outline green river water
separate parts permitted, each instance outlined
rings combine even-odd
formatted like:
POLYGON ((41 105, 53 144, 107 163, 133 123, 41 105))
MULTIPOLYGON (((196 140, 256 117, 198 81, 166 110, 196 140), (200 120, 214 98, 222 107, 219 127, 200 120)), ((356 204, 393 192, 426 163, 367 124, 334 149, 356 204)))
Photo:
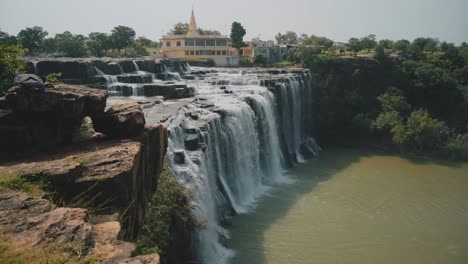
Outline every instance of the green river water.
POLYGON ((443 163, 427 160, 413 160, 366 150, 332 149, 323 151, 318 158, 297 166, 289 172, 295 183, 276 188, 259 202, 255 212, 235 217, 231 228, 231 238, 227 245, 238 253, 232 262, 236 264, 421 264, 439 263, 456 264, 468 264, 468 163, 443 163))

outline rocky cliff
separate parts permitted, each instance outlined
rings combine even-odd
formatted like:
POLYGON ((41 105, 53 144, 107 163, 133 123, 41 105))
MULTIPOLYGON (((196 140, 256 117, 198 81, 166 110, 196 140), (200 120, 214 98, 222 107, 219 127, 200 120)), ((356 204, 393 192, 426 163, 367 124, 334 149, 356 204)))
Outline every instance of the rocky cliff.
POLYGON ((140 106, 136 102, 113 106, 105 112, 107 92, 74 85, 59 85, 47 90, 38 90, 20 86, 12 88, 2 100, 0 122, 0 140, 2 161, 0 165, 0 232, 7 232, 13 246, 28 248, 46 247, 51 243, 71 243, 83 250, 83 255, 92 255, 107 263, 159 263, 159 256, 153 255, 131 259, 135 246, 119 239, 132 240, 136 238, 146 220, 149 203, 157 188, 158 179, 162 169, 168 141, 166 128, 159 124, 146 125, 140 106), (91 117, 96 126, 96 132, 90 123, 83 122, 85 117, 91 117))

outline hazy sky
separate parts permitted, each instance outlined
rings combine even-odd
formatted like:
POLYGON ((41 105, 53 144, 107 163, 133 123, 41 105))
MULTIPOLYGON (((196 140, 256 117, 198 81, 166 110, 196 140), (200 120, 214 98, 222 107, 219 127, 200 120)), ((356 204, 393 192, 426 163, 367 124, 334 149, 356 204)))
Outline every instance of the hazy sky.
MULTIPOLYGON (((195 0, 195 13, 199 27, 218 30, 225 34, 233 21, 240 21, 247 30, 246 40, 258 35, 263 39, 273 39, 276 33, 291 30, 297 32, 325 36, 337 41, 346 41, 353 36, 360 37, 372 33, 376 34, 378 39, 388 38, 393 39, 413 39, 419 36, 427 36, 458 43, 468 40, 468 0, 316 0, 195 0)), ((192 0, 12 0, 0 0, 0 28, 11 34, 17 34, 21 29, 35 25, 42 26, 51 34, 67 31, 84 34, 91 32, 109 32, 115 25, 126 25, 135 29, 138 35, 143 35, 152 39, 157 39, 177 22, 188 22, 191 10, 192 0)))

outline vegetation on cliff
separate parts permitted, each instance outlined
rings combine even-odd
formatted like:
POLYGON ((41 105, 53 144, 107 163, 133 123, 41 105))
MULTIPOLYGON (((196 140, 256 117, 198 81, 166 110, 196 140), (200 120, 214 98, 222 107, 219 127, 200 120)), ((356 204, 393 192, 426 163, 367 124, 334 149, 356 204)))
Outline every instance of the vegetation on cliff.
MULTIPOLYGON (((148 254, 157 253, 164 257, 171 249, 177 241, 178 233, 185 233, 190 234, 194 228, 191 213, 191 209, 189 204, 187 191, 178 183, 176 179, 171 173, 169 168, 166 164, 159 178, 157 191, 154 194, 149 206, 147 221, 142 230, 140 235, 137 240, 137 247, 136 252, 139 254, 148 254)), ((184 254, 179 247, 179 254, 184 254)), ((184 241, 189 243, 191 241, 184 241)), ((185 250, 189 250, 187 247, 185 250)))
POLYGON ((7 90, 13 86, 13 81, 15 76, 21 73, 25 70, 25 64, 19 60, 21 56, 27 51, 19 46, 13 45, 9 45, 5 44, 0 41, 0 96, 3 96, 7 90))
POLYGON ((358 138, 367 141, 391 142, 403 152, 408 153, 441 154, 445 157, 464 160, 468 160, 467 136, 468 130, 468 46, 465 42, 459 46, 426 38, 417 38, 412 43, 404 40, 395 42, 387 41, 378 44, 374 43, 365 47, 374 46, 376 59, 357 57, 344 58, 331 55, 312 47, 300 46, 291 56, 291 60, 311 68, 316 75, 318 83, 316 93, 317 103, 314 110, 317 133, 321 139, 330 142, 340 138, 348 143, 358 138), (403 50, 395 58, 395 54, 399 49, 403 50))

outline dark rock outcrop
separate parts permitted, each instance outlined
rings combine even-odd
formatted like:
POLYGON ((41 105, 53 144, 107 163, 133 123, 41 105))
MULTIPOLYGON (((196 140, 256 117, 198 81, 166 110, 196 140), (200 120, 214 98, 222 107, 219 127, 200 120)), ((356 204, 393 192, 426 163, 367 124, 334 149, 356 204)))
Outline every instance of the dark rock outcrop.
POLYGON ((94 128, 97 132, 103 133, 113 138, 122 138, 131 137, 140 134, 143 129, 145 125, 145 118, 141 108, 139 104, 135 102, 131 102, 126 104, 116 105, 112 106, 108 111, 102 114, 92 117, 94 128))
POLYGON ((83 203, 85 207, 107 208, 106 213, 115 213, 122 214, 123 236, 127 238, 135 238, 146 218, 146 209, 153 193, 156 191, 158 178, 162 170, 167 146, 167 129, 161 125, 148 126, 135 139, 120 141, 101 141, 75 146, 70 146, 61 150, 59 154, 34 159, 0 166, 0 178, 12 175, 34 176, 45 179, 58 197, 67 203, 83 203))
POLYGON ((49 89, 45 91, 39 91, 15 86, 7 92, 3 105, 4 109, 0 110, 0 147, 2 151, 0 155, 12 150, 16 152, 29 149, 51 149, 61 144, 72 142, 74 132, 81 124, 84 117, 89 116, 94 116, 104 111, 107 95, 107 91, 92 89, 82 86, 58 85, 53 89, 49 89))

